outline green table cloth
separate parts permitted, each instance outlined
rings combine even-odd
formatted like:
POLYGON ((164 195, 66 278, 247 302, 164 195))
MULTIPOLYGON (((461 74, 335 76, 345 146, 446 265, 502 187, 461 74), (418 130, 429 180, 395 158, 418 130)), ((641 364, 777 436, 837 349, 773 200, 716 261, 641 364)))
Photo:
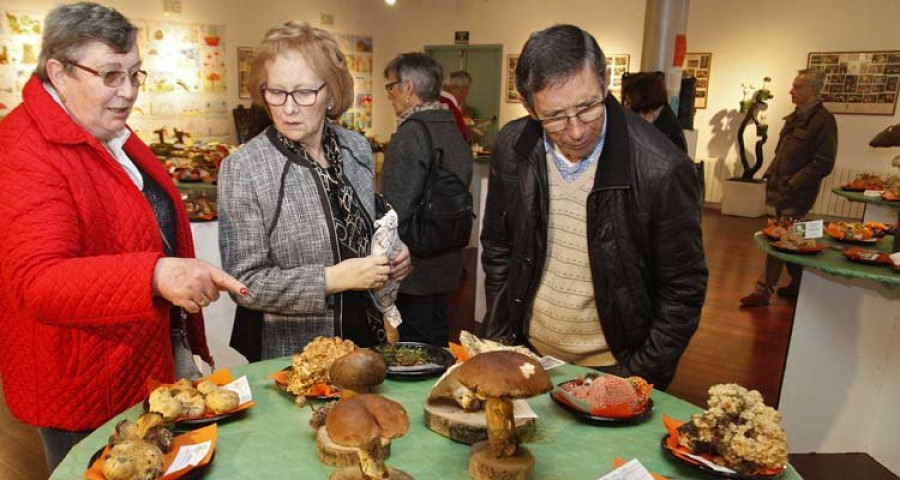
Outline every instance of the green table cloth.
POLYGON ((841 251, 845 248, 858 247, 862 249, 890 253, 894 240, 890 234, 875 244, 856 245, 837 241, 827 237, 817 240, 831 247, 820 253, 813 255, 805 255, 782 252, 772 248, 769 240, 761 233, 757 232, 754 237, 757 247, 769 254, 786 261, 822 271, 830 274, 847 278, 858 278, 875 281, 889 287, 900 285, 900 272, 894 270, 889 266, 877 266, 864 264, 848 260, 841 251))
MULTIPOLYGON (((247 376, 257 405, 243 415, 218 425, 219 438, 215 457, 203 479, 327 479, 334 468, 321 463, 316 456, 315 433, 309 425, 311 408, 297 408, 291 396, 277 387, 267 376, 291 363, 288 357, 230 368, 234 377, 247 376)), ((594 480, 611 471, 614 457, 638 458, 649 470, 672 479, 713 479, 666 456, 659 445, 665 431, 661 420, 663 412, 676 419, 686 420, 700 408, 662 392, 653 392, 655 410, 651 418, 635 425, 597 426, 581 423, 553 402, 547 394, 530 399, 529 404, 538 415, 536 439, 526 445, 536 458, 534 479, 594 480)), ((410 430, 404 437, 394 440, 387 464, 405 471, 418 479, 466 479, 470 446, 452 441, 429 430, 424 426, 423 405, 426 396, 435 379, 415 381, 387 380, 377 392, 402 404, 410 416, 410 430)), ((105 444, 116 423, 125 418, 133 420, 141 413, 141 406, 137 405, 108 422, 75 447, 52 475, 51 479, 80 479, 91 456, 105 444)), ((589 371, 583 368, 565 365, 549 372, 554 385, 589 371)), ((790 467, 781 478, 787 480, 801 477, 790 467)))

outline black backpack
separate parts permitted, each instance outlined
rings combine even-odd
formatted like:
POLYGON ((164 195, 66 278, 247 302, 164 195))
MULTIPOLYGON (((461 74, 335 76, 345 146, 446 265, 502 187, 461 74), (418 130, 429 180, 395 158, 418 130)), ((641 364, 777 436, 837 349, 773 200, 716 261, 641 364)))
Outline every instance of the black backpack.
POLYGON ((455 250, 459 250, 467 246, 475 217, 473 209, 473 199, 466 183, 458 176, 442 167, 443 149, 435 149, 430 130, 425 122, 412 118, 408 120, 420 124, 424 129, 427 141, 428 149, 432 153, 422 196, 413 208, 405 235, 403 239, 412 253, 416 256, 422 258, 435 256, 455 250))

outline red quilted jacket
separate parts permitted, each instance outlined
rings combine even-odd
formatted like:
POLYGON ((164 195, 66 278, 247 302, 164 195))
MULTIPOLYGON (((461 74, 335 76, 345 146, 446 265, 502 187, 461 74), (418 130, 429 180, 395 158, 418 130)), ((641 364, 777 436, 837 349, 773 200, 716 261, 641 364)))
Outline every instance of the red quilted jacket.
MULTIPOLYGON (((164 254, 156 219, 147 201, 112 155, 80 126, 49 96, 38 77, 32 77, 23 91, 24 103, 12 111, 0 124, 0 362, 6 404, 17 418, 31 425, 77 431, 95 428, 146 396, 145 381, 150 377, 164 381, 173 380, 174 371, 168 314, 171 304, 153 296, 151 286, 155 263, 164 254)), ((194 257, 190 226, 179 195, 157 157, 133 134, 123 147, 131 159, 173 198, 178 214, 177 240, 179 257, 194 257)), ((194 352, 210 362, 201 315, 189 320, 188 335, 194 352)))

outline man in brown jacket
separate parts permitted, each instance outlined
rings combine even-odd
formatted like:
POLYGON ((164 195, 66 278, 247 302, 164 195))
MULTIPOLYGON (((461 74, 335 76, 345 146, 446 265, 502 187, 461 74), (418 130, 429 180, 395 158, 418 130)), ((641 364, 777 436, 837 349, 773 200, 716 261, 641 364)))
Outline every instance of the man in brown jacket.
MULTIPOLYGON (((819 191, 822 179, 833 171, 837 149, 838 138, 836 122, 833 116, 821 103, 820 94, 824 81, 824 74, 811 68, 798 71, 790 92, 796 110, 785 118, 785 124, 781 131, 774 159, 764 175, 766 182, 767 204, 777 217, 803 218, 813 206, 819 191)), ((768 256, 765 271, 758 281, 754 291, 740 300, 742 307, 764 306, 770 304, 770 298, 780 277, 784 262, 772 256, 768 256)), ((795 297, 798 291, 802 269, 799 265, 787 263, 787 269, 791 276, 791 284, 776 291, 780 296, 795 297)))

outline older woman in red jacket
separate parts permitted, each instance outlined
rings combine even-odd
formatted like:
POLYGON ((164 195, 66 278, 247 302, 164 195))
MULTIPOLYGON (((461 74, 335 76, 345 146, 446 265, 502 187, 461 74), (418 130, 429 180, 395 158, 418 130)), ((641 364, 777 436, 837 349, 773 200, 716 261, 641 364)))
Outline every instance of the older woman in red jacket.
MULTIPOLYGON (((177 371, 172 346, 186 336, 193 353, 212 363, 205 339, 200 309, 216 299, 223 288, 241 295, 244 286, 220 270, 194 258, 189 222, 177 191, 153 153, 125 125, 144 77, 135 39, 137 28, 117 11, 96 4, 80 3, 56 8, 47 16, 38 68, 23 90, 23 102, 0 123, 0 276, 0 369, 7 406, 20 421, 39 427, 51 472, 72 446, 92 430, 143 398, 148 377, 171 382, 177 371)), ((192 358, 186 352, 181 366, 188 372, 192 358)))

